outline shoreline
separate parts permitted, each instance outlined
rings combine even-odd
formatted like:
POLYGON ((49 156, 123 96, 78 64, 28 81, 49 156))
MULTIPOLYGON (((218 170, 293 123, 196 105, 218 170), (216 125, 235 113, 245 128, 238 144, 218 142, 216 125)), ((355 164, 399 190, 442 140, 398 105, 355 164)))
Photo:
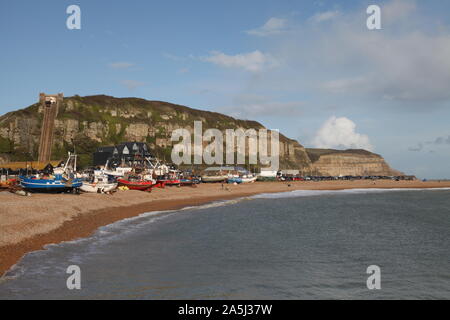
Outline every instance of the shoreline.
POLYGON ((195 188, 187 187, 177 188, 154 189, 152 193, 146 193, 139 191, 127 191, 119 192, 112 196, 96 194, 83 194, 78 196, 64 195, 34 194, 30 197, 23 197, 5 192, 0 192, 0 278, 6 275, 8 270, 20 261, 22 257, 28 253, 44 249, 45 245, 59 243, 88 237, 95 233, 99 227, 105 226, 124 219, 134 217, 147 212, 157 211, 176 210, 191 206, 197 206, 217 201, 234 199, 266 193, 279 193, 297 190, 324 190, 373 189, 429 189, 450 188, 450 181, 436 182, 404 181, 331 181, 322 182, 258 182, 248 185, 224 185, 223 190, 221 184, 202 184, 195 188))

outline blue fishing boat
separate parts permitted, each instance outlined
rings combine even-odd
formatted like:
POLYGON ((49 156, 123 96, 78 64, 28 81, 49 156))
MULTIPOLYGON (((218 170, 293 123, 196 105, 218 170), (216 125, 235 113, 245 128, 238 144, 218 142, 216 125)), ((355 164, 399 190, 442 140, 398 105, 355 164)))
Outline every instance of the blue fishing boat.
POLYGON ((231 177, 227 178, 227 183, 230 184, 240 184, 242 183, 242 179, 239 177, 231 177))
POLYGON ((67 192, 77 190, 82 186, 82 180, 77 178, 66 178, 59 174, 55 174, 57 175, 42 178, 30 177, 20 177, 20 185, 26 190, 32 192, 53 192, 57 193, 62 192, 67 192))
POLYGON ((59 193, 62 192, 77 192, 82 185, 83 184, 82 179, 76 177, 76 169, 77 155, 69 153, 68 159, 63 167, 54 168, 52 173, 46 173, 34 176, 20 176, 20 186, 27 191, 34 192, 59 193))

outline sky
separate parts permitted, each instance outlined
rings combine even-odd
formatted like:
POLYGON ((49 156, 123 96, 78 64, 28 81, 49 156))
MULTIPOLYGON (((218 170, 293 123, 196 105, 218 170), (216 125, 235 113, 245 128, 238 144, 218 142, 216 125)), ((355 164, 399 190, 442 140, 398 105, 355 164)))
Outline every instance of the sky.
POLYGON ((63 92, 65 96, 106 94, 118 97, 134 97, 171 102, 195 108, 220 112, 239 118, 257 120, 270 129, 278 129, 287 136, 297 140, 306 147, 337 148, 364 148, 382 155, 394 169, 423 178, 450 178, 450 2, 438 0, 417 1, 411 0, 364 1, 234 0, 149 1, 139 0, 117 1, 93 0, 44 0, 40 1, 0 0, 0 114, 26 107, 38 101, 39 92, 54 93, 63 92), (381 30, 369 30, 366 23, 368 6, 376 4, 381 8, 381 30), (78 5, 81 11, 81 29, 68 29, 66 23, 70 15, 66 11, 70 5, 78 5))

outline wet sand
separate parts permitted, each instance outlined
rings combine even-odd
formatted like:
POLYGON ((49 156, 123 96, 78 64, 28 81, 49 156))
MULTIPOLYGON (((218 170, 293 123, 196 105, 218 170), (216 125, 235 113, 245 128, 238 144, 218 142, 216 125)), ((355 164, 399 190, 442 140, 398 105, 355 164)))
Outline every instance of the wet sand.
POLYGON ((91 194, 71 195, 34 194, 29 197, 20 196, 6 192, 0 192, 0 274, 2 275, 26 253, 42 249, 45 245, 87 237, 94 233, 98 228, 126 218, 136 216, 145 212, 178 209, 188 206, 194 206, 214 201, 231 199, 263 193, 285 192, 295 190, 335 190, 369 188, 450 188, 450 181, 439 182, 435 181, 426 182, 416 181, 326 181, 322 182, 259 182, 248 185, 226 185, 222 188, 222 184, 201 184, 197 188, 187 187, 167 187, 163 189, 156 188, 150 193, 138 191, 120 191, 112 195, 91 194))

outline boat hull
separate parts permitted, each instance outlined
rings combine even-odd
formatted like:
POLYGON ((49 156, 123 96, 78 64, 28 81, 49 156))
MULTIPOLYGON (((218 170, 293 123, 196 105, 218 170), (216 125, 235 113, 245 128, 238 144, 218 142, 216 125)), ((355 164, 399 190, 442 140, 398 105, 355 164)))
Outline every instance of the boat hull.
POLYGON ((227 180, 228 176, 202 176, 202 182, 209 183, 221 182, 225 182, 227 180))
POLYGON ((180 181, 180 185, 183 186, 196 186, 199 182, 199 180, 197 179, 181 179, 180 181))
POLYGON ((124 186, 130 189, 131 190, 150 191, 154 184, 153 182, 149 181, 130 181, 122 179, 118 179, 118 183, 120 186, 124 186))
POLYGON ((9 189, 15 185, 16 185, 17 182, 16 179, 10 179, 3 182, 0 182, 0 189, 9 189))
POLYGON ((81 188, 82 184, 81 180, 75 179, 72 181, 56 180, 34 179, 30 179, 26 178, 20 180, 20 186, 24 189, 30 192, 56 193, 72 191, 81 188))
POLYGON ((83 184, 80 188, 81 191, 88 193, 104 193, 109 192, 117 188, 118 184, 116 183, 107 184, 103 183, 96 183, 98 184, 92 183, 87 183, 83 182, 83 184))
POLYGON ((244 183, 252 183, 256 181, 257 179, 257 177, 253 177, 249 178, 241 178, 243 184, 244 183))
POLYGON ((227 183, 232 184, 237 183, 235 184, 239 184, 242 183, 242 179, 237 177, 232 177, 234 178, 229 178, 227 179, 227 183))
POLYGON ((166 186, 179 186, 181 184, 181 180, 175 179, 173 180, 167 180, 165 183, 166 186))

